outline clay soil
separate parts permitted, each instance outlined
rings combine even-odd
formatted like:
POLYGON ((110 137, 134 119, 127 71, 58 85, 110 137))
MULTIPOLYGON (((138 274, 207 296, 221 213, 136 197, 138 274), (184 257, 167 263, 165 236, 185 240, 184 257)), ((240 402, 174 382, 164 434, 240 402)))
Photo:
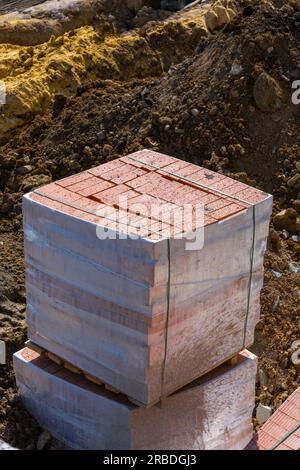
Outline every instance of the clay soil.
MULTIPOLYGON (((13 352, 21 348, 26 338, 22 219, 22 194, 38 186, 143 148, 150 148, 217 171, 274 194, 274 209, 265 261, 265 281, 261 296, 261 318, 256 331, 256 340, 252 349, 259 357, 259 367, 263 372, 264 380, 257 379, 256 401, 276 408, 300 385, 300 376, 291 361, 291 344, 300 338, 300 273, 299 222, 294 217, 300 217, 299 171, 300 153, 300 105, 292 104, 292 82, 300 78, 300 24, 298 2, 274 2, 272 7, 264 2, 236 2, 238 15, 228 26, 212 34, 199 35, 182 59, 180 53, 164 71, 147 64, 147 72, 117 77, 86 76, 71 97, 57 92, 53 105, 41 115, 32 117, 31 122, 18 129, 13 137, 0 148, 0 338, 6 342, 8 351, 7 366, 0 366, 0 437, 18 447, 34 449, 41 430, 24 408, 17 393, 11 359, 13 352), (284 209, 292 210, 293 217, 278 224, 277 214, 284 209)), ((181 41, 181 30, 170 32, 174 46, 181 41)), ((126 49, 118 61, 126 66, 126 49)), ((157 28, 157 21, 141 28, 157 28)))

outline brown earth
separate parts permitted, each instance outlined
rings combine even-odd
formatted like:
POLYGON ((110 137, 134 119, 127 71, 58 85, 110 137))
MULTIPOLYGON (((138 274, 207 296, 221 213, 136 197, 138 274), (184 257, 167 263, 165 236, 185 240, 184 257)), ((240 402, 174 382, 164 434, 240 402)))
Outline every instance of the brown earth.
MULTIPOLYGON (((87 76, 75 90, 75 97, 56 92, 51 107, 17 132, 12 139, 0 148, 0 248, 2 256, 0 270, 0 318, 1 338, 8 344, 8 365, 0 368, 0 436, 17 446, 34 448, 40 430, 24 409, 17 396, 11 364, 11 354, 23 345, 26 337, 24 274, 23 261, 21 195, 32 188, 146 147, 201 165, 263 189, 274 194, 274 212, 265 263, 265 282, 261 297, 262 313, 253 350, 259 357, 259 366, 266 374, 265 384, 257 382, 257 402, 277 408, 300 383, 300 376, 291 362, 291 343, 300 338, 300 273, 294 272, 299 268, 300 254, 300 193, 300 136, 298 131, 300 124, 299 106, 292 103, 292 82, 300 77, 300 2, 273 2, 275 8, 262 1, 242 1, 234 3, 238 15, 226 26, 212 34, 189 35, 191 42, 182 53, 172 56, 168 51, 169 62, 161 70, 146 61, 142 73, 128 74, 128 47, 118 50, 119 73, 115 76, 87 76), (292 209, 278 218, 277 214, 284 209, 292 209)), ((173 26, 163 30, 168 48, 178 48, 182 37, 187 38, 186 30, 173 26)), ((161 23, 153 22, 140 28, 138 35, 151 34, 152 51, 161 44, 161 23)), ((149 51, 149 43, 140 45, 140 55, 149 51)), ((192 13, 189 18, 189 28, 194 28, 192 13)))

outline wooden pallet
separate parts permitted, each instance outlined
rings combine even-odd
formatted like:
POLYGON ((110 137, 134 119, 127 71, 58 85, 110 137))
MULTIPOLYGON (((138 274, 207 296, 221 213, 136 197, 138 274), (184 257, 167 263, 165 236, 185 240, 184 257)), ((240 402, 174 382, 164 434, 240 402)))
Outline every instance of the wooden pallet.
MULTIPOLYGON (((97 385, 102 386, 107 390, 117 395, 120 395, 125 397, 133 404, 139 407, 149 408, 155 405, 160 406, 163 400, 176 393, 191 383, 195 382, 204 376, 196 377, 190 382, 179 388, 169 395, 164 396, 161 401, 157 401, 150 404, 146 405, 131 397, 122 393, 114 387, 109 384, 104 382, 88 373, 71 364, 60 357, 40 347, 31 341, 29 340, 25 343, 26 347, 27 347, 37 352, 41 355, 44 355, 55 364, 75 374, 83 376, 90 382, 97 385)), ((205 373, 204 375, 206 375, 222 365, 234 366, 238 363, 239 353, 225 360, 218 364, 216 368, 212 368, 205 373)))
POLYGON ((163 405, 148 409, 134 406, 121 394, 116 395, 101 386, 90 383, 84 377, 68 371, 61 366, 51 361, 46 355, 25 348, 14 354, 14 364, 17 385, 21 396, 29 412, 55 437, 71 448, 85 450, 123 449, 128 450, 182 450, 186 449, 203 450, 242 450, 249 442, 253 434, 251 420, 255 399, 255 380, 257 369, 257 358, 247 350, 240 353, 236 366, 224 365, 164 400, 163 405))

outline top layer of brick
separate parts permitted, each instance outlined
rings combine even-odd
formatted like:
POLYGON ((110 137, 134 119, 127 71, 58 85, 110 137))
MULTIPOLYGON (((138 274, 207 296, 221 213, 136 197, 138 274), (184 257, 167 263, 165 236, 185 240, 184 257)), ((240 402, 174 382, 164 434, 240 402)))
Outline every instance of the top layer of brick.
POLYGON ((252 450, 269 450, 275 446, 275 450, 300 450, 300 388, 298 388, 279 408, 268 420, 262 427, 253 439, 248 448, 252 450))
MULTIPOLYGON (((157 240, 166 233, 175 235, 183 232, 180 209, 189 204, 195 208, 199 203, 204 205, 204 225, 212 224, 232 216, 267 198, 267 194, 227 177, 190 163, 148 150, 143 150, 50 184, 38 189, 30 194, 32 199, 44 205, 70 215, 114 229, 116 212, 117 212, 119 230, 130 227, 130 233, 157 240), (150 211, 150 207, 163 207, 163 211, 156 214, 150 211)), ((203 224, 203 221, 194 216, 190 231, 203 224)))

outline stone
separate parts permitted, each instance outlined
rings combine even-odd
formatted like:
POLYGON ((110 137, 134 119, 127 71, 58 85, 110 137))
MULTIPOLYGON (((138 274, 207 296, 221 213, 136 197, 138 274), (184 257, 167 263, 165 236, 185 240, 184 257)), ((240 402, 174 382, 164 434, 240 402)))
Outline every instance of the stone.
POLYGON ((38 439, 37 446, 37 450, 43 450, 47 444, 51 441, 52 437, 50 433, 47 431, 43 431, 40 435, 38 439))
POLYGON ((283 229, 282 233, 283 237, 285 240, 289 239, 290 236, 288 231, 285 229, 283 229))
POLYGON ((291 348, 292 350, 299 349, 300 347, 300 340, 296 340, 291 344, 291 348))
POLYGON ((291 361, 292 363, 297 369, 300 368, 300 349, 298 349, 292 353, 291 357, 291 361))
POLYGON ((260 403, 259 403, 256 409, 256 417, 258 424, 262 425, 263 424, 269 419, 272 414, 273 410, 272 409, 270 406, 263 405, 260 403))
POLYGON ((108 156, 109 156, 112 151, 112 146, 108 144, 105 144, 103 148, 103 155, 107 157, 108 156))
POLYGON ((238 75, 242 72, 243 68, 241 65, 241 64, 234 62, 232 65, 230 72, 230 75, 238 75))
POLYGON ((85 146, 83 150, 84 155, 86 156, 90 156, 92 155, 92 151, 90 147, 89 146, 85 146))
POLYGON ((105 140, 106 134, 104 130, 102 130, 98 132, 97 135, 97 139, 98 143, 102 143, 105 140))
POLYGON ((213 32, 218 26, 218 16, 216 12, 212 11, 207 11, 204 16, 206 26, 209 31, 213 32))
POLYGON ((218 27, 223 26, 229 23, 230 21, 230 16, 226 8, 220 5, 218 5, 214 7, 214 10, 218 17, 218 27))
POLYGON ((230 20, 233 20, 237 15, 235 11, 231 8, 227 8, 227 13, 229 16, 230 20))
POLYGON ((298 199, 296 200, 294 200, 293 203, 293 207, 299 214, 300 212, 300 200, 298 199))
POLYGON ((299 190, 300 190, 300 173, 298 173, 292 177, 287 181, 287 185, 290 189, 299 190))
POLYGON ((30 165, 26 165, 22 166, 17 169, 17 173, 21 175, 27 174, 31 172, 33 169, 34 168, 30 165))
POLYGON ((271 271, 276 278, 278 279, 282 277, 282 273, 279 272, 274 270, 271 270, 271 271))
POLYGON ((274 226, 277 229, 283 230, 283 229, 287 230, 290 234, 294 234, 298 231, 300 230, 300 218, 299 218, 296 210, 292 208, 288 208, 283 210, 274 216, 273 220, 274 226))
POLYGON ((199 114, 199 110, 196 108, 194 108, 191 110, 191 114, 195 117, 197 117, 199 114))
POLYGON ((264 387, 268 385, 268 379, 267 375, 264 371, 263 369, 259 369, 258 373, 259 383, 261 387, 264 387))
POLYGON ((51 183, 52 179, 52 177, 48 175, 40 174, 38 175, 33 175, 23 179, 21 186, 21 190, 25 192, 27 192, 47 184, 51 183))
POLYGON ((290 263, 289 262, 288 267, 290 272, 294 273, 298 273, 300 270, 300 268, 295 265, 296 264, 290 263))
POLYGON ((278 82, 268 74, 266 72, 262 72, 257 79, 255 83, 253 92, 254 98, 257 108, 263 112, 268 113, 274 112, 280 109, 282 104, 282 91, 280 86, 278 82))

